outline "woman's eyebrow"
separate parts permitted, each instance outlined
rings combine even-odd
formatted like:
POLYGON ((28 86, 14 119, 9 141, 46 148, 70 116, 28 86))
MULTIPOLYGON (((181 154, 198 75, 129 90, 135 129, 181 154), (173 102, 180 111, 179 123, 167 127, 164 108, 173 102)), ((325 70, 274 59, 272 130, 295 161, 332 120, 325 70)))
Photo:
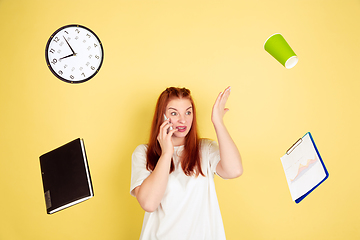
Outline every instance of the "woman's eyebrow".
MULTIPOLYGON (((170 107, 169 106, 168 110, 171 109, 177 111, 178 111, 176 108, 170 107)), ((192 106, 191 106, 186 109, 187 110, 188 110, 192 108, 192 106)))

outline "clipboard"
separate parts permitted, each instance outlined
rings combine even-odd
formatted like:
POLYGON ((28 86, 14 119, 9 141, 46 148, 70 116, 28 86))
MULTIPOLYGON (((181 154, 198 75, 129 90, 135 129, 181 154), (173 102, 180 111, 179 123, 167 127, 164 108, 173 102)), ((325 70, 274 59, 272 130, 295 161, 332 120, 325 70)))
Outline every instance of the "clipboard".
POLYGON ((298 203, 300 202, 321 184, 329 177, 329 174, 322 159, 310 132, 307 132, 303 137, 298 140, 287 150, 285 155, 280 158, 282 163, 288 185, 291 194, 292 200, 298 203))

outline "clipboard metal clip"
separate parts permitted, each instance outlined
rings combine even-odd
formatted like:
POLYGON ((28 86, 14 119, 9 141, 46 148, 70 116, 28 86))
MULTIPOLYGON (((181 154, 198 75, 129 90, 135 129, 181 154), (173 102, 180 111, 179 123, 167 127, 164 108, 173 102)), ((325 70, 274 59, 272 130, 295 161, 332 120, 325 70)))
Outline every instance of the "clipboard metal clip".
POLYGON ((299 138, 286 152, 287 155, 291 155, 289 154, 302 142, 302 138, 299 138))

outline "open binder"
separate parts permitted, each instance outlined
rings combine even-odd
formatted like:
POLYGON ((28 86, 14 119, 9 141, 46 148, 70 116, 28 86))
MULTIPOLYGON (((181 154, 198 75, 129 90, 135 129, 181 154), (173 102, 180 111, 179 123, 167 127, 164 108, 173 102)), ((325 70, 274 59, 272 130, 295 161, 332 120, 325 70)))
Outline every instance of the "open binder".
POLYGON ((288 184, 292 199, 297 203, 301 201, 310 193, 328 178, 329 174, 317 148, 310 132, 308 132, 294 144, 289 148, 284 156, 280 158, 283 166, 286 178, 288 184))
POLYGON ((78 138, 68 143, 40 156, 40 162, 45 200, 48 215, 64 209, 91 198, 94 196, 91 178, 83 139, 78 138))

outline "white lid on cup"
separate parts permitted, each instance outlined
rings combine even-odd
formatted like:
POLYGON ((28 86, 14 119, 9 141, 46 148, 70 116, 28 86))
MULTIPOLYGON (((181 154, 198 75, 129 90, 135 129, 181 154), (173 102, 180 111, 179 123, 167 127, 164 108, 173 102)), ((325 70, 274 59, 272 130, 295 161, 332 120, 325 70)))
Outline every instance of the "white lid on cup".
POLYGON ((293 56, 289 58, 285 63, 285 67, 288 69, 292 68, 296 65, 298 61, 298 57, 297 56, 293 56))

